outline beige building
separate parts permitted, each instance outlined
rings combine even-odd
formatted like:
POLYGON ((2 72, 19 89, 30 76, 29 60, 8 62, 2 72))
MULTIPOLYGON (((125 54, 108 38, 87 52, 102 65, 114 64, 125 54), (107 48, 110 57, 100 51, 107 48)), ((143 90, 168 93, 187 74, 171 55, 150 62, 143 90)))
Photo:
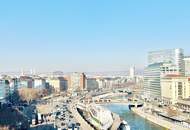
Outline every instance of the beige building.
POLYGON ((55 78, 50 78, 49 77, 48 82, 50 86, 53 90, 55 92, 59 93, 59 92, 67 90, 67 85, 68 87, 67 83, 68 84, 66 79, 65 79, 62 77, 53 77, 55 78))
POLYGON ((189 98, 190 94, 190 78, 186 77, 182 77, 177 75, 168 75, 161 79, 161 95, 162 99, 164 102, 165 103, 169 104, 173 104, 177 103, 178 100, 185 99, 189 98))
POLYGON ((68 78, 68 82, 69 86, 68 84, 68 90, 69 92, 78 91, 84 90, 86 86, 86 77, 84 73, 80 73, 74 72, 76 73, 72 73, 68 78))

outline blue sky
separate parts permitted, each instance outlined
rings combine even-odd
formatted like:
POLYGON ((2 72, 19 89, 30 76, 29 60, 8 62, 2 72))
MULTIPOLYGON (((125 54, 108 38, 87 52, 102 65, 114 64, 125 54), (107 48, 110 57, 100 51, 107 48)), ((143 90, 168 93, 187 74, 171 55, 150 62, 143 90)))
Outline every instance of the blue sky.
POLYGON ((34 68, 38 71, 51 71, 55 70, 72 71, 114 71, 127 70, 130 66, 134 65, 138 68, 143 68, 146 64, 148 51, 180 47, 185 50, 185 54, 190 55, 190 0, 184 0, 113 0, 55 0, 33 0, 29 1, 23 0, 0 1, 0 52, 1 58, 0 67, 0 71, 18 71, 22 68, 27 69, 34 68))

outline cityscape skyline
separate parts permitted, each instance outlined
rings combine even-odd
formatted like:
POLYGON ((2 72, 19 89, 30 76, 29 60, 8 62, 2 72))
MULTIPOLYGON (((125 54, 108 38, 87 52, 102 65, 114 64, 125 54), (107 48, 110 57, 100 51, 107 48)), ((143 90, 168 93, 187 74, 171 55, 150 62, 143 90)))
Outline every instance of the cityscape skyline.
POLYGON ((177 1, 179 0, 161 0, 157 1, 149 0, 122 0, 118 1, 112 0, 98 0, 92 1, 86 0, 74 1, 58 0, 54 1, 50 0, 34 0, 30 1, 20 0, 15 1, 0 1, 0 53, 1 57, 0 70, 0 130, 108 130, 190 130, 190 36, 190 15, 189 0, 177 1))
POLYGON ((188 1, 183 2, 175 1, 161 1, 153 2, 146 0, 148 1, 122 1, 118 2, 110 1, 98 1, 90 2, 86 1, 78 2, 61 1, 55 2, 46 1, 30 2, 8 2, 4 1, 0 2, 0 33, 1 37, 0 42, 0 55, 2 56, 0 68, 0 72, 15 71, 27 70, 35 68, 36 71, 41 72, 46 72, 60 70, 68 72, 72 72, 76 71, 85 72, 123 71, 128 70, 131 66, 135 66, 138 69, 143 70, 147 63, 146 57, 148 52, 152 50, 161 50, 173 48, 183 48, 185 51, 185 55, 190 55, 188 45, 190 40, 188 36, 190 28, 189 23, 190 22, 189 15, 188 1))

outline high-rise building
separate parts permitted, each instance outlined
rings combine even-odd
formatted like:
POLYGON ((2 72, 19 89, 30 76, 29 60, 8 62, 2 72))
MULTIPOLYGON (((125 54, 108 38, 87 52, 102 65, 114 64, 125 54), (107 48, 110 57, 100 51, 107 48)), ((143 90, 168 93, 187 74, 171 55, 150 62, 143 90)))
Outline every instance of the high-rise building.
POLYGON ((160 79, 161 73, 161 69, 162 63, 154 63, 156 64, 149 65, 144 71, 144 91, 145 97, 149 98, 150 97, 159 98, 161 95, 160 79))
POLYGON ((182 75, 184 75, 185 70, 183 69, 185 69, 184 60, 184 53, 183 49, 178 48, 176 49, 171 49, 165 50, 155 51, 149 52, 148 57, 148 65, 154 64, 157 63, 170 63, 170 64, 175 66, 176 67, 176 71, 180 73, 182 75))
POLYGON ((68 83, 69 82, 68 90, 69 92, 78 91, 84 90, 86 86, 86 77, 84 73, 80 73, 74 72, 76 73, 73 73, 69 76, 68 81, 69 79, 68 83))
POLYGON ((131 67, 129 72, 130 74, 129 73, 130 78, 134 78, 135 76, 135 67, 131 67))
POLYGON ((185 74, 186 76, 190 76, 190 56, 186 56, 188 57, 184 57, 185 67, 185 74))
POLYGON ((161 89, 160 82, 161 78, 169 74, 172 74, 184 76, 184 72, 185 68, 184 63, 183 57, 184 58, 183 50, 181 49, 169 49, 171 50, 167 50, 155 51, 149 52, 148 59, 148 65, 145 70, 144 75, 144 93, 145 97, 150 98, 157 98, 161 99, 161 89))

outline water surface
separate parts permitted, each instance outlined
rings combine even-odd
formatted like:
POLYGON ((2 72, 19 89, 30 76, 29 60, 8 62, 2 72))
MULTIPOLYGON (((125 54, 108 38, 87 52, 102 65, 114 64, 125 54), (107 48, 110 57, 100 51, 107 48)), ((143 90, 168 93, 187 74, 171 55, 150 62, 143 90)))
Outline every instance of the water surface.
POLYGON ((122 118, 127 121, 131 128, 131 130, 166 130, 166 129, 155 124, 137 115, 131 111, 129 110, 128 105, 114 104, 110 104, 108 105, 104 105, 106 108, 113 112, 118 114, 122 118))

